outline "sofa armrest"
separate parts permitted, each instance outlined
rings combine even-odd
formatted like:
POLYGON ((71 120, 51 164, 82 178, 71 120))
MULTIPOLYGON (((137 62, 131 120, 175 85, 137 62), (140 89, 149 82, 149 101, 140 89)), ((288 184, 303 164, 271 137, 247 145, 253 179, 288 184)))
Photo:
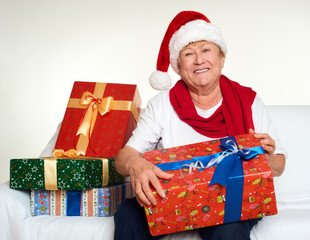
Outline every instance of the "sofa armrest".
POLYGON ((30 211, 30 192, 26 190, 15 190, 9 188, 9 182, 0 185, 0 239, 19 239, 21 240, 26 238, 25 234, 24 223, 23 224, 24 219, 31 216, 30 211))

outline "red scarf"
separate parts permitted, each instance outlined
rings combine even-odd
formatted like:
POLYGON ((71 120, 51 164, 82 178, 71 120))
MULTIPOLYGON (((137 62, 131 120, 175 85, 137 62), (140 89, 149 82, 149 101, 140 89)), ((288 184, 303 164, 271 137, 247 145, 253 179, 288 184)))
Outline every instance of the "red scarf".
POLYGON ((220 80, 220 86, 223 97, 222 105, 208 118, 204 118, 198 115, 186 85, 183 80, 179 80, 169 92, 170 100, 171 104, 181 120, 185 122, 198 132, 210 138, 220 138, 228 136, 233 136, 248 133, 249 128, 254 129, 251 106, 257 93, 250 88, 242 86, 238 83, 228 79, 225 75, 221 75, 220 80))

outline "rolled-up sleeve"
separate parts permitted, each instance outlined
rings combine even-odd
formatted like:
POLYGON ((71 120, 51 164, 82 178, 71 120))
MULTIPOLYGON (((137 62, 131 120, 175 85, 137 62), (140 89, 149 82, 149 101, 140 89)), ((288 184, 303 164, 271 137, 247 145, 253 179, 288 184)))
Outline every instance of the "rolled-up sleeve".
POLYGON ((267 110, 265 105, 261 99, 257 96, 256 97, 252 105, 252 113, 254 126, 257 133, 268 133, 272 139, 273 138, 275 140, 276 144, 275 154, 284 154, 287 158, 287 152, 283 146, 280 139, 279 139, 277 131, 275 126, 267 110))
POLYGON ((158 96, 153 97, 148 103, 146 107, 142 112, 136 128, 133 132, 132 136, 127 143, 126 146, 129 146, 135 149, 141 153, 148 151, 154 150, 161 136, 162 127, 161 127, 157 118, 158 113, 163 110, 159 109, 161 105, 158 100, 158 96))

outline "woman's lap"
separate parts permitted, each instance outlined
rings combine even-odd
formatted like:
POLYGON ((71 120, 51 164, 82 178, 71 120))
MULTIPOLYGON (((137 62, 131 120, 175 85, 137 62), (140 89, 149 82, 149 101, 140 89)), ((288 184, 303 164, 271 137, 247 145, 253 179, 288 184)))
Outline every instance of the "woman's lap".
MULTIPOLYGON (((163 236, 152 237, 149 230, 144 211, 144 209, 140 206, 135 198, 127 199, 120 205, 118 211, 114 214, 115 228, 115 240, 127 239, 125 240, 135 239, 140 240, 159 239, 163 236)), ((245 221, 230 223, 198 229, 200 235, 203 240, 224 240, 228 239, 231 240, 250 240, 250 232, 252 228, 260 219, 252 219, 245 221)))

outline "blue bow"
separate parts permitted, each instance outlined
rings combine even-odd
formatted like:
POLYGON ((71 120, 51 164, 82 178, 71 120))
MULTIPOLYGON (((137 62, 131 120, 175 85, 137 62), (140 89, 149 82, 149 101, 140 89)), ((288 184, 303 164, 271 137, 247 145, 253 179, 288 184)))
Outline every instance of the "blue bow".
MULTIPOLYGON (((260 147, 249 148, 245 148, 239 149, 239 148, 234 138, 226 138, 220 140, 222 144, 218 147, 225 151, 219 154, 221 156, 217 156, 210 160, 206 167, 207 168, 217 166, 213 175, 210 185, 216 184, 217 183, 223 186, 227 186, 229 178, 234 176, 243 175, 242 160, 249 160, 254 158, 258 155, 264 153, 264 150, 260 147)), ((197 161, 206 162, 206 157, 210 156, 203 156, 201 157, 193 157, 197 161)), ((199 171, 201 171, 205 168, 200 168, 199 171)))

